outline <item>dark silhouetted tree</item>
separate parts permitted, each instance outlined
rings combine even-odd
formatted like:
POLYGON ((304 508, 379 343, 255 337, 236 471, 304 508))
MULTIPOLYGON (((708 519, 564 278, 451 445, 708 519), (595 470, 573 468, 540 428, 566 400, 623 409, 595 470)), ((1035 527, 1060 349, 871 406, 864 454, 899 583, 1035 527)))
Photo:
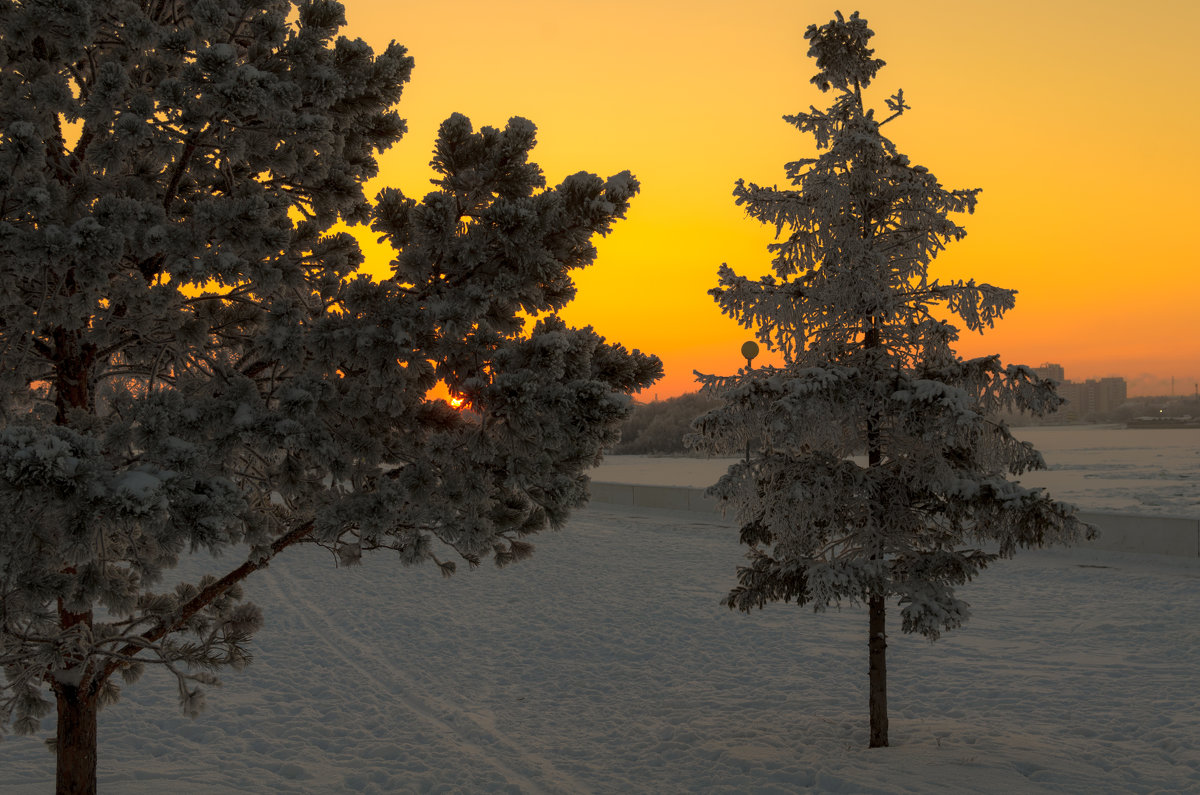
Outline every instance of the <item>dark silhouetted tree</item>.
POLYGON ((1014 292, 971 281, 937 281, 927 273, 935 254, 966 233, 949 216, 974 210, 978 190, 946 190, 926 168, 912 164, 880 130, 909 109, 900 91, 887 100, 889 116, 881 121, 864 103, 863 93, 883 64, 867 46, 872 34, 863 18, 837 18, 805 32, 818 68, 813 84, 834 96, 832 106, 785 118, 816 141, 817 156, 786 164, 791 189, 766 188, 738 181, 734 195, 750 216, 777 229, 772 275, 753 281, 722 265, 714 295, 721 308, 782 356, 783 365, 746 369, 731 377, 701 376, 706 389, 723 397, 725 404, 697 419, 691 443, 702 452, 738 454, 752 438, 762 451, 735 466, 709 491, 741 521, 741 539, 751 551, 725 604, 746 612, 777 600, 822 608, 843 602, 866 605, 869 613, 870 747, 888 745, 885 605, 897 599, 905 632, 918 632, 932 639, 967 620, 968 608, 954 588, 1019 548, 1071 542, 1092 531, 1075 517, 1073 509, 1007 478, 1045 465, 1031 445, 1016 440, 995 414, 1006 408, 1041 413, 1059 405, 1052 386, 1024 366, 1002 366, 997 356, 963 360, 951 349, 959 331, 937 313, 956 317, 970 330, 981 331, 1014 305, 1014 292))
POLYGON ((0 658, 4 670, 0 723, 29 734, 57 709, 58 792, 95 791, 98 710, 153 663, 176 674, 183 711, 195 715, 217 670, 248 662, 247 644, 262 618, 242 597, 239 582, 295 543, 318 543, 349 564, 366 551, 388 549, 404 564, 432 561, 449 574, 453 557, 504 564, 530 553, 522 536, 556 526, 586 497, 586 471, 613 442, 634 391, 655 381, 662 368, 656 359, 606 343, 589 329, 570 329, 553 314, 573 297, 571 271, 594 261, 592 238, 623 216, 638 184, 627 172, 604 180, 581 172, 550 189, 529 156, 535 127, 522 119, 475 132, 461 115, 443 124, 435 150, 436 189, 418 203, 386 190, 372 206, 362 185, 377 173, 376 154, 398 140, 405 127, 393 109, 412 64, 398 44, 377 55, 364 43, 339 37, 344 8, 332 0, 169 0, 165 2, 0 0, 0 502, 0 658), (370 224, 398 250, 391 275, 378 281, 357 273, 363 259, 352 236, 332 230, 336 223, 370 224), (155 591, 165 572, 191 552, 223 552, 243 562, 222 575, 155 591), (468 404, 462 413, 429 396, 440 381, 468 404), (546 315, 530 329, 521 318, 546 315))

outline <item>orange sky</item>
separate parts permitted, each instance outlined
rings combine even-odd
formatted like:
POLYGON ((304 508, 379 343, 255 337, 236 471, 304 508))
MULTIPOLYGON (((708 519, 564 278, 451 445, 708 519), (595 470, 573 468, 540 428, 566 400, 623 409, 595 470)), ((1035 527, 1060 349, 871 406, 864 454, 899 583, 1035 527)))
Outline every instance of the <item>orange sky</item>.
MULTIPOLYGON (((1117 374, 1129 380, 1131 395, 1156 394, 1191 393, 1200 379, 1200 279, 1196 267, 1200 174, 1200 69, 1195 56, 1200 1, 1165 0, 1149 5, 1117 0, 965 2, 961 0, 874 0, 840 7, 847 14, 857 9, 875 32, 876 55, 889 63, 870 90, 872 105, 902 87, 913 110, 886 130, 912 160, 930 168, 948 188, 983 188, 976 215, 960 218, 970 233, 935 261, 932 272, 941 278, 970 278, 1019 290, 1016 309, 987 334, 964 336, 958 350, 964 357, 1000 352, 1007 363, 1061 362, 1072 381, 1117 374)), ((579 298, 562 314, 574 325, 591 324, 608 339, 660 355, 667 375, 646 397, 666 397, 695 389, 692 370, 728 374, 742 363, 738 348, 751 334, 721 315, 707 292, 722 261, 754 277, 768 270, 770 233, 735 205, 730 194, 737 177, 764 184, 783 183, 783 163, 812 153, 812 143, 780 118, 829 101, 807 82, 814 72, 802 34, 808 24, 829 21, 838 5, 806 0, 605 0, 459 0, 451 5, 415 0, 345 0, 350 34, 380 48, 393 39, 407 46, 417 65, 400 107, 410 133, 384 156, 379 186, 394 185, 417 199, 428 191, 430 152, 439 122, 457 110, 482 125, 501 126, 513 115, 528 117, 540 128, 535 156, 552 184, 581 169, 608 176, 629 168, 643 184, 630 213, 601 244, 598 262, 578 276, 579 298)), ((388 249, 366 246, 369 265, 383 270, 388 249)))

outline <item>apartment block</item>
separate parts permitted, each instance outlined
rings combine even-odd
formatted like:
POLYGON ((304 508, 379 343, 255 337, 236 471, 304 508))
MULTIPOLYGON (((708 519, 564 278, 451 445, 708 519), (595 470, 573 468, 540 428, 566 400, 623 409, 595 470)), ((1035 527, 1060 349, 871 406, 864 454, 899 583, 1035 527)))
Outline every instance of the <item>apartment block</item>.
POLYGON ((1057 381, 1057 393, 1067 401, 1056 414, 1072 419, 1092 419, 1109 415, 1127 400, 1127 385, 1125 379, 1120 377, 1109 377, 1098 379, 1090 379, 1084 382, 1074 382, 1066 380, 1064 368, 1058 364, 1046 363, 1034 369, 1040 377, 1057 381))

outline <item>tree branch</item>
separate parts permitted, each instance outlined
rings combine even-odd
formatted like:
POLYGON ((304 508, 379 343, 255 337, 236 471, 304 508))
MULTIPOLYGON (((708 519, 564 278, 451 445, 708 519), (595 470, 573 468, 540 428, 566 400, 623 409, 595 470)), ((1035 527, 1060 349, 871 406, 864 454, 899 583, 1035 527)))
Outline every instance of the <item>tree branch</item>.
MULTIPOLYGON (((272 543, 270 549, 270 554, 257 560, 247 560, 240 566, 206 587, 179 609, 170 623, 162 623, 138 636, 136 640, 130 640, 115 655, 133 657, 149 645, 180 629, 195 615, 252 573, 268 566, 271 560, 285 549, 303 540, 313 532, 314 524, 311 520, 298 526, 272 543)), ((113 658, 93 680, 97 686, 124 664, 123 660, 113 658)))

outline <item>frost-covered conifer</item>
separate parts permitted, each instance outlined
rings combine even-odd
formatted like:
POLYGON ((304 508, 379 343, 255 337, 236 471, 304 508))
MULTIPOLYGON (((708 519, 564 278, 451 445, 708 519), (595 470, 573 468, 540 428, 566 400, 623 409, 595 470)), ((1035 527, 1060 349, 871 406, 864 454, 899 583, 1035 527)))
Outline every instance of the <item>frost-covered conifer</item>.
POLYGON ((376 55, 365 43, 338 36, 344 8, 331 0, 0 1, 0 504, 0 724, 30 734, 56 709, 59 792, 95 789, 96 711, 152 663, 176 673, 183 710, 194 714, 217 669, 244 665, 260 612, 241 598, 239 582, 291 544, 318 543, 348 564, 368 550, 387 549, 404 564, 432 561, 450 573, 454 558, 505 563, 529 554, 525 535, 556 526, 586 497, 586 475, 628 411, 628 393, 654 381, 659 361, 602 341, 591 329, 568 329, 553 313, 573 297, 571 271, 594 260, 593 238, 623 216, 638 185, 627 172, 606 180, 580 173, 549 190, 529 156, 535 128, 523 119, 475 133, 460 115, 444 123, 436 147, 437 189, 418 203, 386 190, 372 206, 362 184, 377 173, 376 154, 398 140, 405 126, 393 109, 413 64, 398 44, 376 55), (370 224, 398 250, 391 277, 376 281, 356 273, 363 260, 353 237, 333 229, 337 223, 370 224), (245 562, 200 582, 163 589, 160 578, 186 554, 211 550, 245 562), (428 396, 440 381, 467 402, 462 413, 428 396), (544 315, 533 329, 522 329, 528 315, 544 315))
POLYGON ((711 453, 739 454, 752 439, 761 451, 735 466, 709 491, 739 518, 749 558, 725 604, 747 612, 773 601, 791 601, 820 610, 843 601, 869 606, 870 746, 887 745, 885 609, 889 601, 899 602, 904 632, 918 632, 932 639, 967 620, 968 607, 954 591, 997 558, 1010 557, 1018 548, 1071 542, 1093 531, 1076 518, 1072 508, 1008 478, 1045 465, 1031 445, 1015 440, 997 414, 1007 408, 1042 414, 1060 403, 1051 385, 1022 366, 1003 367, 996 355, 963 361, 951 349, 959 331, 941 317, 954 315, 971 331, 982 331, 1014 305, 1014 292, 971 281, 940 281, 929 276, 929 264, 944 246, 966 234, 949 216, 974 210, 978 190, 945 190, 928 169, 910 162, 880 130, 909 109, 901 91, 887 100, 888 117, 878 120, 862 95, 883 64, 867 46, 872 33, 857 13, 847 19, 840 15, 805 34, 819 70, 812 83, 835 96, 831 107, 785 118, 816 141, 817 157, 786 164, 789 190, 738 182, 734 194, 750 216, 777 229, 772 275, 753 281, 722 265, 713 294, 721 308, 781 355, 782 365, 748 368, 731 377, 700 376, 706 389, 722 396, 726 404, 695 420, 692 447, 711 453))

